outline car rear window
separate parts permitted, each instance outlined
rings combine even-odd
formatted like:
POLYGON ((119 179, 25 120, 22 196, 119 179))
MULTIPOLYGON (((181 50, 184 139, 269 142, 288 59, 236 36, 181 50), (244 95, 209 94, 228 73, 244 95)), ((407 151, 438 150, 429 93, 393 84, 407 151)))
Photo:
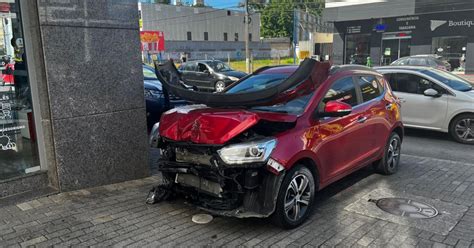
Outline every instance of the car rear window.
POLYGON ((374 76, 359 76, 358 78, 358 82, 360 87, 363 99, 364 103, 365 102, 369 101, 378 97, 382 94, 383 90, 379 83, 374 76))

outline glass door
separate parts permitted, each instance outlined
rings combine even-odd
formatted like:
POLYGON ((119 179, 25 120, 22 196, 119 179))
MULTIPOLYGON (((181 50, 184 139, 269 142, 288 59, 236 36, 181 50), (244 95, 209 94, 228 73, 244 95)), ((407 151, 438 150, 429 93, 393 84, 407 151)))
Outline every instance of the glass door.
POLYGON ((411 37, 408 33, 390 33, 388 34, 384 34, 382 38, 382 56, 381 65, 388 65, 401 57, 405 57, 410 55, 410 51, 411 37))

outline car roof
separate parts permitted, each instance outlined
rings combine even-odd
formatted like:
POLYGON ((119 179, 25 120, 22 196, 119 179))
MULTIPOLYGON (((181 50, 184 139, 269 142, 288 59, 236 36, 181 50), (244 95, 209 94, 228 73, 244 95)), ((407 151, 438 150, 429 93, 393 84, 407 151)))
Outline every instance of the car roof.
POLYGON ((398 66, 388 66, 374 67, 375 70, 404 70, 415 71, 419 71, 434 70, 433 68, 424 66, 408 66, 400 65, 398 66))
POLYGON ((182 64, 184 64, 194 62, 204 63, 217 62, 223 62, 220 60, 194 60, 192 61, 188 61, 182 64))
POLYGON ((282 65, 280 66, 272 66, 265 68, 257 74, 291 74, 297 70, 299 66, 297 65, 282 65))
POLYGON ((373 69, 366 66, 360 65, 355 65, 349 64, 351 65, 340 65, 332 66, 330 70, 330 75, 333 75, 337 73, 349 71, 362 71, 369 72, 378 73, 377 71, 373 69))

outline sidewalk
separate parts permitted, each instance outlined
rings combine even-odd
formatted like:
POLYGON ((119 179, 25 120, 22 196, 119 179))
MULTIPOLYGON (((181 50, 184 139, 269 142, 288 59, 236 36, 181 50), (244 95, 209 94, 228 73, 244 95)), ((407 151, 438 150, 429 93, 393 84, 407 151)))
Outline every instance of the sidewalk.
POLYGON ((139 180, 50 196, 8 207, 0 208, 0 247, 30 246, 43 247, 57 245, 62 247, 71 245, 104 247, 108 246, 153 247, 223 246, 232 247, 240 245, 247 247, 260 246, 291 247, 336 246, 347 247, 351 246, 360 247, 430 247, 434 245, 438 247, 468 247, 474 244, 474 164, 469 164, 414 156, 404 155, 399 173, 392 176, 382 176, 374 173, 369 169, 362 170, 338 182, 318 193, 318 202, 312 218, 301 227, 293 230, 282 230, 273 226, 266 219, 242 219, 215 217, 211 223, 204 225, 194 224, 191 220, 192 215, 201 212, 179 200, 151 205, 144 204, 147 191, 160 179, 156 176, 139 180), (383 212, 367 201, 368 197, 388 197, 390 196, 409 197, 432 205, 438 209, 441 215, 430 219, 417 220, 396 216, 383 212))

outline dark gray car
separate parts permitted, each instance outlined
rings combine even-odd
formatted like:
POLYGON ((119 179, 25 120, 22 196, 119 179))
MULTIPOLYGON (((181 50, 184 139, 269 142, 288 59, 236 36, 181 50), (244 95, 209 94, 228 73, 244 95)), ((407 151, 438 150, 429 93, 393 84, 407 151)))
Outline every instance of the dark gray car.
POLYGON ((421 66, 430 67, 446 71, 452 71, 452 67, 450 63, 442 58, 441 56, 435 55, 413 55, 415 56, 403 57, 391 63, 390 65, 401 66, 421 66))
POLYGON ((222 92, 229 85, 237 81, 241 78, 247 75, 246 73, 234 70, 226 64, 221 61, 217 60, 201 60, 197 61, 193 61, 187 62, 182 64, 178 69, 182 74, 182 79, 189 85, 197 87, 200 90, 209 90, 217 92, 222 92))

